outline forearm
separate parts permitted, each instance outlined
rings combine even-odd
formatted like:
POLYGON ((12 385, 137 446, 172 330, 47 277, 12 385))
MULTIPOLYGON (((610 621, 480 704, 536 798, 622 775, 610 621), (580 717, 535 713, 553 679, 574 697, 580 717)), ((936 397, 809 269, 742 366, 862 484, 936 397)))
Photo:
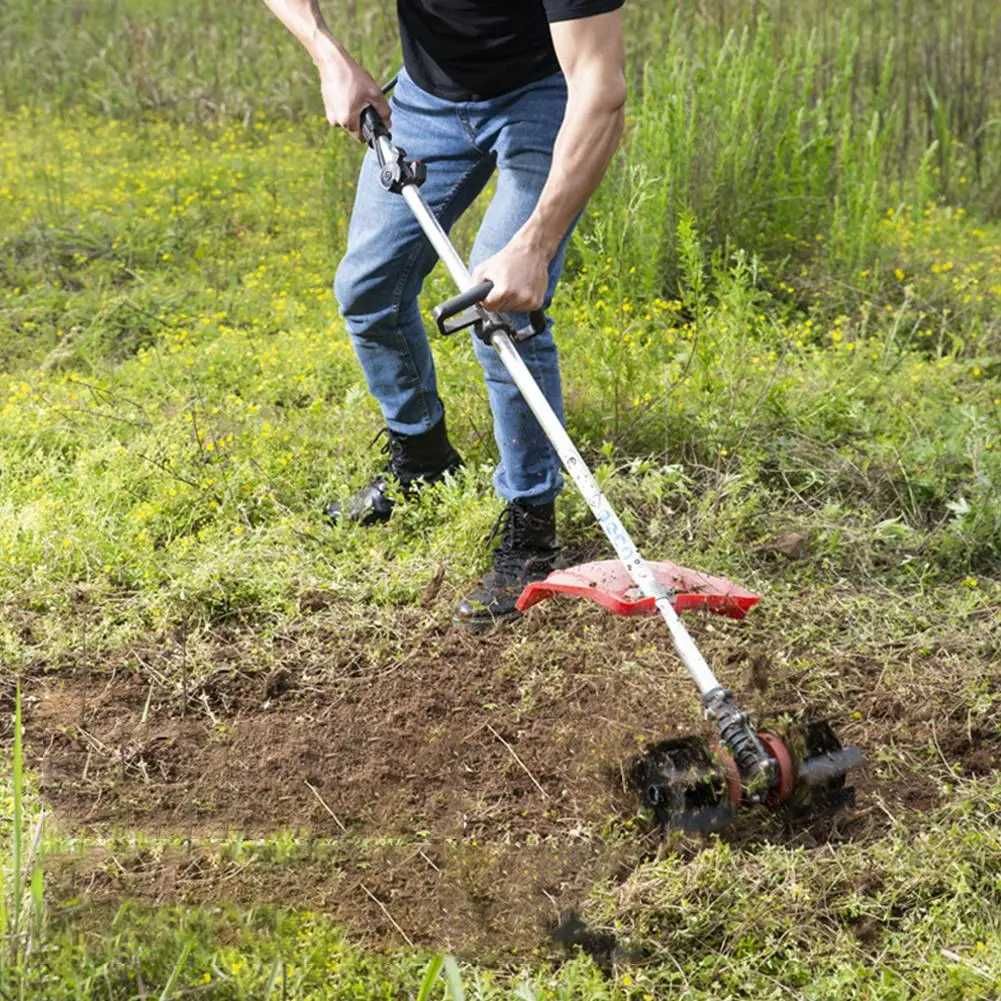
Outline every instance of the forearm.
POLYGON ((519 242, 537 249, 547 260, 551 260, 572 223, 600 182, 619 143, 623 132, 625 89, 624 82, 598 79, 571 87, 563 121, 555 143, 550 173, 535 209, 516 237, 519 242))
POLYGON ((318 70, 326 117, 331 124, 342 127, 354 137, 360 139, 360 119, 364 108, 372 106, 388 125, 390 119, 390 108, 380 87, 366 71, 358 65, 342 45, 333 37, 324 20, 317 0, 264 0, 265 4, 307 50, 318 70))
POLYGON ((300 42, 318 67, 330 63, 344 62, 350 58, 347 52, 333 36, 324 19, 317 0, 263 0, 271 11, 300 42))

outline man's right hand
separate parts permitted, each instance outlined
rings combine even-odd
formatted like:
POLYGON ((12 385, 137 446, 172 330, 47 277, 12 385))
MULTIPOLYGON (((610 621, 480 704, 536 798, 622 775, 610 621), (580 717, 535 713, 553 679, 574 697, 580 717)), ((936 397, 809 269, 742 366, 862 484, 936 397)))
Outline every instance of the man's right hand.
POLYGON ((267 6, 306 49, 319 71, 326 117, 330 124, 342 127, 356 139, 361 141, 361 113, 369 105, 373 106, 388 126, 390 118, 389 106, 378 84, 347 52, 331 34, 323 18, 318 0, 264 0, 267 6))
POLYGON ((375 109, 388 127, 390 123, 390 108, 381 88, 371 76, 349 56, 339 54, 334 58, 318 63, 322 94, 326 116, 329 123, 343 128, 357 140, 362 141, 361 130, 361 113, 369 104, 375 109))

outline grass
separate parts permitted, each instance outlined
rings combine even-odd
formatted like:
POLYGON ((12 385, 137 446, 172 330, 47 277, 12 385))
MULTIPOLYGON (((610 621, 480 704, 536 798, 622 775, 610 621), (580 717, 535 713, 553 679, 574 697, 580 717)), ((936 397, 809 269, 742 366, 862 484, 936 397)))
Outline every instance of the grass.
POLYGON ((9 871, 0 868, 0 974, 6 982, 12 978, 17 982, 18 998, 28 997, 21 976, 40 940, 44 925, 45 914, 43 857, 44 849, 42 838, 45 810, 38 811, 30 838, 26 838, 27 830, 25 809, 27 797, 25 779, 21 691, 19 685, 15 691, 13 711, 13 735, 10 766, 11 813, 5 834, 9 835, 9 871))
MULTIPOLYGON (((82 637, 65 631, 69 609, 107 603, 117 611, 80 624, 92 649, 180 623, 208 625, 247 614, 283 622, 303 593, 320 588, 379 603, 414 598, 438 561, 475 562, 492 510, 484 468, 492 457, 473 362, 462 342, 440 344, 437 352, 447 385, 469 387, 449 400, 471 472, 444 492, 444 520, 418 507, 401 521, 427 543, 402 561, 397 539, 321 530, 312 512, 323 496, 367 477, 374 409, 358 388, 350 346, 330 325, 328 227, 304 208, 304 192, 324 198, 309 135, 290 126, 229 128, 208 140, 153 124, 136 137, 120 122, 88 122, 86 147, 79 127, 37 129, 24 114, 2 148, 7 163, 51 162, 39 178, 20 173, 7 199, 5 315, 13 353, 2 388, 4 517, 0 530, 4 592, 21 610, 8 620, 3 646, 10 661, 54 653, 82 637), (37 643, 17 638, 17 617, 26 617, 37 643)), ((954 210, 936 209, 918 219, 885 216, 880 226, 908 285, 897 302, 871 298, 829 320, 818 307, 794 310, 768 282, 763 265, 740 253, 711 267, 701 259, 695 223, 680 232, 690 263, 682 298, 628 296, 615 287, 608 257, 582 268, 556 308, 565 334, 572 429, 599 460, 614 497, 634 505, 670 494, 692 511, 725 509, 721 524, 705 525, 704 556, 740 572, 741 552, 761 541, 784 508, 790 520, 815 521, 833 562, 864 570, 866 556, 836 540, 881 525, 882 544, 913 563, 956 579, 997 560, 997 372, 989 314, 999 296, 991 281, 999 253, 992 229, 966 235, 962 261, 937 253, 933 242, 943 229, 961 229, 954 210), (635 452, 670 458, 639 478, 624 475, 635 452), (968 324, 942 322, 966 308, 968 324)), ((640 538, 657 549, 675 547, 677 525, 655 520, 640 538)), ((589 524, 582 505, 567 498, 570 536, 589 524)), ((427 300, 445 293, 436 275, 427 300)), ((335 213, 330 227, 343 233, 344 215, 335 213)))
MULTIPOLYGON (((467 998, 798 997, 992 999, 1001 989, 996 772, 966 770, 942 732, 997 733, 1001 569, 1001 272, 998 7, 983 0, 953 3, 737 4, 721 0, 671 14, 629 5, 631 94, 627 140, 577 235, 554 313, 560 334, 570 427, 643 549, 732 575, 767 597, 741 635, 699 632, 714 656, 766 650, 777 685, 844 717, 848 737, 868 739, 875 778, 863 809, 892 816, 884 830, 856 842, 663 845, 614 879, 597 879, 581 903, 587 923, 619 941, 613 956, 463 957, 467 998), (929 803, 908 808, 878 791, 917 774, 929 803)), ((316 515, 320 502, 367 479, 377 461, 368 444, 379 423, 330 300, 329 281, 344 240, 359 152, 321 125, 309 67, 262 9, 193 5, 187 18, 155 0, 73 5, 9 3, 0 33, 0 699, 10 690, 10 795, 5 794, 4 998, 390 997, 445 990, 428 953, 367 949, 362 934, 307 906, 253 900, 254 878, 305 870, 318 885, 341 856, 308 830, 284 832, 239 850, 219 846, 223 836, 66 829, 39 835, 40 792, 22 769, 20 706, 8 681, 23 679, 28 722, 45 681, 67 672, 110 675, 148 649, 167 687, 216 678, 225 645, 242 649, 248 677, 296 664, 321 687, 437 649, 454 600, 487 559, 483 540, 498 509, 488 482, 494 452, 479 371, 464 341, 435 341, 436 360, 466 471, 374 533, 325 528, 316 515), (239 900, 157 903, 140 877, 168 851, 192 851, 239 900), (89 903, 64 870, 94 854, 120 875, 120 889, 89 903), (440 597, 422 608, 427 584, 446 569, 440 597)), ((607 661, 609 632, 582 614, 499 647, 499 666, 516 674, 526 714, 552 690, 569 623, 582 664, 607 661)), ((389 8, 344 20, 345 40, 379 76, 390 74, 397 55, 389 8)), ((596 536, 583 502, 568 494, 560 505, 562 535, 573 549, 592 552, 596 536)), ((635 818, 613 817, 581 836, 615 854, 635 842, 635 818)), ((643 678, 666 671, 662 652, 642 630, 620 653, 643 678)), ((424 292, 427 307, 451 291, 438 271, 424 292)), ((467 246, 479 208, 456 231, 467 246)))
MULTIPOLYGON (((526 998, 766 997, 773 991, 816 1000, 834 995, 882 999, 931 997, 988 999, 996 996, 999 981, 997 860, 1001 851, 995 819, 1000 800, 997 780, 963 785, 950 805, 914 824, 901 823, 875 845, 809 851, 762 845, 747 853, 719 843, 689 858, 672 854, 634 869, 625 882, 597 887, 591 918, 620 937, 617 975, 609 979, 583 954, 558 966, 493 969, 463 963, 465 997, 526 998), (667 960, 664 943, 669 941, 673 961, 667 960)), ((99 907, 86 922, 60 923, 29 970, 26 995, 58 999, 138 996, 140 983, 157 992, 170 980, 212 998, 250 998, 280 996, 319 998, 395 998, 417 990, 436 967, 407 951, 370 954, 358 949, 322 915, 258 906, 248 910, 225 905, 198 908, 124 903, 114 911, 99 907)))

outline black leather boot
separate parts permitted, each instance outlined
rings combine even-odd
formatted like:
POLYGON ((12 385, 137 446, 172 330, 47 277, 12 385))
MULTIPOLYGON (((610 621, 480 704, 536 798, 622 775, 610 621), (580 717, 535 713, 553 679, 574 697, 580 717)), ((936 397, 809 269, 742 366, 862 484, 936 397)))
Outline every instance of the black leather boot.
POLYGON ((554 569, 559 550, 556 539, 555 520, 555 507, 553 503, 535 506, 515 502, 508 505, 495 526, 494 533, 501 532, 501 542, 494 552, 493 565, 470 594, 460 602, 455 615, 455 622, 473 628, 481 628, 518 615, 515 604, 523 589, 530 582, 543 579, 554 569))
POLYGON ((438 482, 461 467, 462 459, 448 441, 444 414, 438 423, 426 432, 416 435, 403 435, 386 428, 377 437, 385 434, 386 440, 383 449, 388 458, 385 469, 366 486, 343 502, 334 502, 325 507, 325 515, 335 524, 343 519, 366 525, 387 522, 395 505, 388 492, 391 484, 397 482, 405 496, 413 494, 422 486, 438 482))

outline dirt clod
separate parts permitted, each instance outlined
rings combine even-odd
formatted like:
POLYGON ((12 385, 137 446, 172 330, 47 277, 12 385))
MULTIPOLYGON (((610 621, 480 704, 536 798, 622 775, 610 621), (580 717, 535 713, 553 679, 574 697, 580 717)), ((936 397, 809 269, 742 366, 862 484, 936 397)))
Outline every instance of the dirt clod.
POLYGON ((293 681, 291 673, 287 668, 279 667, 270 673, 266 679, 264 687, 264 694, 266 699, 274 699, 278 698, 290 690, 293 686, 293 681))
POLYGON ((775 536, 759 546, 759 551, 763 553, 771 553, 780 555, 790 560, 802 560, 808 555, 809 545, 809 539, 807 535, 797 532, 787 532, 775 536))

